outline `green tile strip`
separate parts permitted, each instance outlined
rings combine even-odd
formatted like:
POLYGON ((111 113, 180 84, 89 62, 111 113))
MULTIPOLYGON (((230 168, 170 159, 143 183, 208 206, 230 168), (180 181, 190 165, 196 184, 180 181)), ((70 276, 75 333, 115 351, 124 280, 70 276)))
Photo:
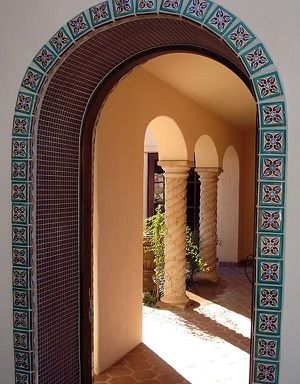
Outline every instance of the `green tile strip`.
POLYGON ((269 53, 247 26, 230 12, 212 1, 206 0, 118 0, 105 0, 74 17, 58 30, 38 52, 25 73, 17 97, 12 131, 11 190, 12 212, 12 253, 13 317, 15 360, 15 383, 34 384, 36 369, 34 362, 38 351, 34 335, 37 330, 34 321, 34 298, 35 286, 33 240, 34 218, 34 190, 35 184, 33 176, 34 154, 33 146, 36 103, 46 81, 48 74, 66 51, 78 40, 95 29, 108 24, 116 19, 136 15, 136 17, 150 13, 160 13, 187 18, 196 23, 203 25, 222 38, 241 58, 252 82, 257 98, 259 118, 260 143, 259 147, 258 212, 256 265, 257 275, 255 285, 254 330, 252 341, 254 348, 252 382, 279 384, 280 333, 284 278, 284 213, 286 150, 286 107, 283 89, 279 75, 276 71, 269 53))

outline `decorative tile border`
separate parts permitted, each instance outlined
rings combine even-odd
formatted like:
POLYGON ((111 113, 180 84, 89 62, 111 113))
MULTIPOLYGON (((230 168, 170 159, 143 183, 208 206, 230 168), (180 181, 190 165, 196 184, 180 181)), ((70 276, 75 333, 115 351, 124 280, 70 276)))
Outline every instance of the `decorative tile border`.
POLYGON ((94 30, 113 23, 115 19, 144 15, 150 13, 160 13, 187 18, 203 26, 222 38, 241 59, 252 81, 257 98, 259 117, 260 145, 259 149, 258 214, 257 252, 256 265, 257 275, 255 293, 255 330, 252 336, 254 351, 251 362, 253 369, 253 382, 278 384, 279 370, 281 316, 284 263, 284 213, 286 146, 286 109, 283 88, 270 56, 264 46, 244 23, 227 10, 210 0, 162 0, 104 0, 75 16, 57 31, 35 56, 24 75, 17 98, 12 133, 11 191, 12 203, 12 248, 13 314, 15 361, 15 379, 17 384, 33 384, 35 380, 35 370, 34 361, 39 347, 33 343, 36 330, 34 322, 34 256, 32 235, 34 226, 35 188, 33 169, 34 159, 32 141, 36 134, 33 129, 39 96, 47 80, 48 74, 69 48, 76 44, 77 40, 94 30))

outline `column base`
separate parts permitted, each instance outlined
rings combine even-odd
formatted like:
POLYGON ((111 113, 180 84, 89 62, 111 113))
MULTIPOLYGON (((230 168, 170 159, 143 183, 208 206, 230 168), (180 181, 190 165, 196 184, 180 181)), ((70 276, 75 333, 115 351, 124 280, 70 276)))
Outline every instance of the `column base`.
POLYGON ((179 309, 185 309, 190 306, 191 302, 189 298, 186 296, 183 298, 179 300, 174 301, 164 297, 164 295, 156 305, 156 307, 162 309, 170 309, 174 308, 179 309))
POLYGON ((194 280, 197 281, 210 281, 216 283, 219 279, 218 275, 217 275, 216 271, 212 271, 210 272, 200 272, 195 275, 194 280))

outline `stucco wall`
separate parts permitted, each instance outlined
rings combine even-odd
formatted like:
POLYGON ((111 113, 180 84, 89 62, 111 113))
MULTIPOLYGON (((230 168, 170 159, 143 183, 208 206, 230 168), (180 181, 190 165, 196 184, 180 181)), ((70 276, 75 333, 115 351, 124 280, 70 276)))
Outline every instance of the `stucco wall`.
MULTIPOLYGON (((187 159, 182 151, 185 142, 189 143, 189 160, 193 160, 195 146, 198 138, 205 134, 213 136, 218 149, 220 162, 212 165, 222 165, 224 152, 230 145, 234 145, 241 157, 245 140, 243 132, 228 125, 179 93, 173 88, 143 70, 138 68, 120 82, 109 96, 100 114, 95 144, 95 164, 94 251, 95 269, 94 280, 96 284, 95 297, 95 364, 96 372, 101 371, 109 366, 137 344, 141 337, 141 305, 142 231, 144 182, 143 176, 144 163, 144 140, 146 130, 153 118, 162 126, 156 128, 163 131, 171 123, 167 141, 164 135, 159 136, 161 156, 165 154, 163 150, 174 159, 187 159), (142 98, 144 107, 138 110, 137 105, 142 98), (156 116, 166 116, 161 119, 156 116), (180 139, 176 140, 177 133, 180 139)), ((247 203, 242 211, 242 224, 249 222, 249 212, 253 210, 253 202, 247 203)), ((245 188, 254 190, 254 175, 250 185, 248 176, 245 188)), ((245 161, 245 171, 249 173, 248 165, 254 162, 245 161)), ((252 240, 253 228, 246 235, 252 240)), ((255 158, 253 145, 251 157, 255 158)), ((153 147, 151 139, 149 145, 153 147)), ((241 248, 246 249, 244 243, 241 248)))
MULTIPOLYGON (((1 55, 0 119, 0 184, 1 188, 0 203, 0 242, 1 246, 0 267, 1 311, 0 334, 0 361, 1 383, 10 384, 14 383, 13 372, 12 334, 11 329, 12 320, 11 300, 11 265, 10 246, 11 242, 10 219, 10 148, 11 124, 17 91, 25 70, 34 55, 56 30, 74 15, 92 5, 95 1, 79 0, 53 0, 49 2, 35 0, 1 1, 0 9, 1 35, 0 33, 1 55)), ((286 227, 287 237, 285 253, 286 266, 285 271, 285 298, 283 310, 283 325, 281 358, 281 383, 292 384, 299 382, 300 368, 298 361, 298 348, 300 341, 297 318, 300 314, 299 306, 294 303, 300 290, 300 282, 299 278, 300 260, 298 256, 298 223, 300 215, 299 194, 299 151, 298 144, 300 139, 299 122, 299 107, 300 93, 299 84, 300 52, 298 48, 298 22, 300 11, 300 4, 298 0, 288 0, 284 2, 277 0, 219 0, 219 3, 226 7, 247 23, 269 50, 282 78, 287 97, 289 130, 288 143, 289 158, 288 165, 287 214, 286 227)), ((112 160, 111 167, 119 168, 112 160)))

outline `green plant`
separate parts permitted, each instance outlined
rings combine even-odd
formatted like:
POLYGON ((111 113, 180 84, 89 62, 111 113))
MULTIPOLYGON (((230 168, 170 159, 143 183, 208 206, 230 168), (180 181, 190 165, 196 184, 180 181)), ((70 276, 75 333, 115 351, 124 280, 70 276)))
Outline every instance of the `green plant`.
POLYGON ((144 292, 143 295, 143 304, 147 306, 152 307, 156 304, 157 301, 155 297, 149 292, 144 292))
MULTIPOLYGON (((153 294, 158 301, 163 292, 164 288, 164 265, 165 261, 164 254, 165 221, 165 215, 160 204, 156 209, 154 215, 144 220, 144 247, 146 251, 152 251, 154 255, 155 265, 155 273, 153 278, 156 288, 153 294)), ((186 232, 186 248, 187 270, 186 277, 187 275, 187 282, 189 285, 193 283, 193 278, 195 273, 202 270, 208 270, 206 264, 200 256, 199 249, 199 234, 191 231, 191 230, 187 225, 186 232)))

